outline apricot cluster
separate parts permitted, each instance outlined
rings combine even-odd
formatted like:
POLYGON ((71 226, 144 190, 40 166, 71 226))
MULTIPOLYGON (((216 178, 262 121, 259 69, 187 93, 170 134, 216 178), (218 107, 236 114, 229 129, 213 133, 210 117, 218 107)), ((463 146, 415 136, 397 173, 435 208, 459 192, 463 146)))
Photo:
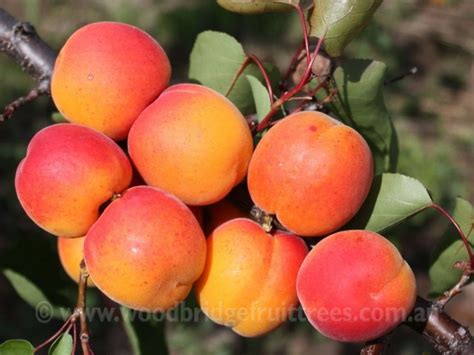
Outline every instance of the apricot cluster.
POLYGON ((52 79, 52 97, 58 109, 70 123, 54 124, 39 131, 31 140, 25 157, 18 166, 15 183, 18 198, 26 213, 39 227, 58 237, 58 251, 61 262, 68 275, 77 281, 85 266, 90 277, 88 282, 116 302, 130 308, 152 312, 169 310, 187 297, 194 285, 197 299, 204 313, 215 322, 229 327, 242 336, 250 337, 265 334, 287 320, 300 301, 311 323, 323 334, 341 341, 362 341, 380 336, 400 323, 413 306, 416 289, 413 273, 393 245, 381 236, 367 231, 339 231, 357 212, 367 196, 373 178, 373 162, 369 146, 358 132, 320 112, 301 112, 281 119, 264 135, 254 151, 252 133, 244 116, 224 95, 202 85, 186 83, 169 86, 171 67, 166 53, 152 37, 135 27, 121 23, 99 22, 81 28, 68 39, 58 56, 52 79), (269 229, 248 218, 249 211, 236 204, 228 195, 239 183, 265 217, 276 219, 285 230, 269 229), (395 317, 378 320, 372 316, 374 311, 384 312, 392 308, 401 311, 395 317), (320 312, 351 312, 352 318, 321 318, 320 312), (325 237, 308 253, 307 237, 325 237), (365 308, 369 314, 367 321, 359 315, 365 308), (126 144, 115 143, 127 139, 126 144))

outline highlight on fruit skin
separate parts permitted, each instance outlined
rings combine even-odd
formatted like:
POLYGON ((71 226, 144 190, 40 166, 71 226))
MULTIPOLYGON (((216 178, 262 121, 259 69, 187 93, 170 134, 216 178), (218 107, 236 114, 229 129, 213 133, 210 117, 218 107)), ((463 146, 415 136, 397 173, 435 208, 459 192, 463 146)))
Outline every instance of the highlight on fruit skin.
POLYGON ((128 140, 129 153, 133 162, 148 185, 164 189, 175 195, 188 205, 209 205, 222 199, 239 183, 245 178, 253 149, 252 135, 244 117, 231 101, 219 93, 204 86, 193 84, 178 84, 170 87, 163 92, 158 99, 145 109, 131 128, 128 140))
POLYGON ((298 304, 296 292, 296 278, 298 270, 308 251, 307 247, 303 240, 297 236, 278 232, 272 235, 267 233, 256 222, 243 218, 236 218, 217 227, 207 239, 207 247, 208 253, 203 274, 197 282, 195 288, 198 303, 205 314, 216 323, 231 327, 234 332, 246 337, 254 337, 262 335, 274 329, 287 320, 291 312, 295 310, 298 304))
POLYGON ((129 186, 132 176, 132 170, 130 162, 125 154, 115 142, 106 136, 89 128, 80 125, 64 123, 49 126, 36 133, 29 143, 26 155, 17 168, 15 180, 15 187, 18 198, 27 215, 40 227, 50 233, 62 237, 73 237, 84 236, 90 227, 98 219, 100 206, 108 201, 116 193, 120 193, 129 186))
MULTIPOLYGON (((62 267, 72 280, 78 283, 80 277, 81 269, 80 265, 84 257, 83 247, 84 245, 85 237, 70 238, 66 238, 58 237, 57 240, 57 247, 58 253, 62 267)), ((91 278, 87 278, 87 287, 93 287, 94 285, 91 278)))
POLYGON ((299 301, 309 321, 322 335, 341 342, 361 342, 375 339, 387 333, 399 325, 413 309, 416 298, 416 283, 414 274, 397 249, 391 242, 374 232, 363 230, 348 230, 332 234, 315 245, 302 264, 297 276, 297 290, 299 301))
POLYGON ((373 176, 373 160, 369 146, 357 131, 320 112, 306 111, 290 115, 276 123, 264 136, 257 146, 251 160, 248 171, 248 188, 253 201, 261 209, 270 214, 275 214, 282 225, 294 233, 303 236, 321 236, 329 234, 339 229, 357 213, 369 192, 373 176))
POLYGON ((98 289, 117 303, 132 309, 151 312, 167 310, 175 306, 187 296, 193 284, 200 276, 204 268, 206 253, 205 237, 194 215, 185 204, 172 195, 162 190, 147 186, 138 186, 129 189, 107 207, 98 220, 87 233, 84 246, 84 258, 90 277, 98 289))
POLYGON ((98 22, 84 26, 72 34, 62 48, 57 58, 52 76, 51 87, 52 98, 58 109, 69 121, 86 125, 99 131, 116 140, 125 139, 132 124, 140 114, 167 86, 171 76, 171 66, 165 51, 150 35, 136 27, 118 22, 98 22))

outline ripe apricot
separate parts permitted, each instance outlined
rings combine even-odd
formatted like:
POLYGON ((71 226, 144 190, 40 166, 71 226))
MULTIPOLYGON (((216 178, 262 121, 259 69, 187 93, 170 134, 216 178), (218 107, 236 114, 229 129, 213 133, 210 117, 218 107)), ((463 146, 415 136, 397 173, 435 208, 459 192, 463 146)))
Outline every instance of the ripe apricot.
POLYGON ((147 184, 164 189, 175 195, 188 205, 206 205, 214 203, 226 196, 245 176, 253 148, 252 137, 246 120, 234 105, 224 96, 209 88, 194 84, 180 84, 168 87, 140 116, 130 130, 128 144, 130 156, 147 184))
POLYGON ((175 306, 187 296, 194 282, 202 273, 205 261, 206 248, 204 235, 195 217, 186 205, 167 192, 148 186, 132 187, 108 206, 98 220, 90 229, 86 236, 84 247, 84 256, 86 265, 93 282, 105 295, 124 306, 143 311, 164 311, 175 306))
POLYGON ((84 126, 66 123, 48 126, 37 133, 29 143, 26 156, 19 164, 16 174, 15 184, 17 195, 22 206, 30 218, 39 226, 50 233, 57 236, 72 237, 84 236, 89 228, 98 219, 100 206, 111 198, 114 193, 119 193, 126 189, 130 183, 132 175, 131 165, 125 154, 116 143, 104 135, 84 126))
POLYGON ((373 162, 371 152, 366 142, 358 132, 322 113, 309 111, 293 114, 283 119, 270 129, 257 146, 250 163, 248 173, 248 186, 251 197, 255 204, 267 213, 276 214, 280 223, 293 232, 302 236, 320 236, 331 233, 340 228, 354 216, 361 206, 369 191, 373 176, 373 162))
MULTIPOLYGON (((79 280, 81 270, 80 265, 83 259, 84 255, 83 249, 85 237, 70 238, 66 238, 58 237, 57 240, 57 247, 60 261, 64 269, 69 276, 77 283, 79 280)), ((94 286, 92 281, 89 277, 87 280, 87 286, 90 287, 94 286)))
POLYGON ((197 299, 204 313, 215 322, 232 328, 238 334, 248 337, 258 336, 271 331, 287 319, 291 311, 297 306, 296 285, 297 272, 308 250, 302 239, 294 235, 279 233, 272 235, 266 233, 260 225, 248 219, 238 218, 227 222, 216 229, 207 239, 207 248, 208 252, 205 269, 195 287, 197 299))
POLYGON ((304 311, 312 325, 322 334, 338 341, 359 342, 370 340, 385 334, 402 322, 413 308, 416 298, 416 286, 414 274, 394 245, 377 233, 363 230, 349 230, 336 233, 325 238, 312 249, 301 266, 297 280, 297 288, 298 296, 304 311))
POLYGON ((167 55, 159 44, 149 35, 136 27, 122 23, 110 22, 99 22, 84 26, 71 35, 62 48, 57 58, 52 77, 51 88, 52 97, 59 111, 71 122, 83 124, 104 133, 114 139, 125 139, 132 124, 139 115, 166 87, 171 75, 171 68, 167 55))

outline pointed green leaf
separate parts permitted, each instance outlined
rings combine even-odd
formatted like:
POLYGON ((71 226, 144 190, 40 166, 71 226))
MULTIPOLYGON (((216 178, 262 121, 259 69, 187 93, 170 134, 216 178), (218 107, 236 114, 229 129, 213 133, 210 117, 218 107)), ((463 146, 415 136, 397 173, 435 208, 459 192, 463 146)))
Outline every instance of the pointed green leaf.
POLYGON ((372 187, 366 200, 357 215, 349 223, 347 228, 352 229, 365 229, 379 232, 402 221, 429 206, 433 203, 429 194, 425 187, 417 180, 410 177, 399 174, 386 173, 375 177, 372 187))
POLYGON ((253 96, 255 103, 258 122, 260 123, 268 112, 269 112, 271 108, 271 104, 268 91, 262 83, 256 78, 250 75, 246 75, 246 77, 249 82, 251 86, 253 96))
POLYGON ((48 355, 68 355, 72 354, 73 341, 72 336, 68 333, 64 333, 57 339, 54 342, 51 346, 48 352, 48 355))
MULTIPOLYGON (((224 95, 226 95, 247 57, 240 43, 234 38, 224 33, 211 31, 205 31, 198 35, 191 54, 190 61, 189 78, 213 89, 224 95)), ((262 81, 262 76, 256 65, 250 64, 235 83, 228 97, 239 109, 244 114, 253 113, 255 109, 251 86, 244 75, 251 75, 262 81)), ((265 66, 270 76, 276 82, 278 74, 273 66, 266 65, 265 66)))
MULTIPOLYGON (((340 120, 358 130, 369 144, 373 153, 376 168, 374 173, 378 174, 389 171, 395 172, 398 155, 398 143, 396 133, 385 105, 383 92, 386 67, 384 63, 371 60, 351 59, 342 62, 336 69, 330 84, 337 92, 328 107, 340 120)), ((321 90, 317 98, 322 99, 326 94, 321 90)))
POLYGON ((130 342, 134 355, 144 355, 148 354, 165 355, 169 354, 165 337, 165 323, 163 319, 156 319, 160 316, 165 316, 158 314, 140 313, 121 306, 120 309, 123 321, 123 325, 130 342), (143 317, 139 315, 144 315, 143 317))
POLYGON ((8 340, 1 344, 0 345, 0 355, 34 355, 34 348, 32 344, 28 341, 19 339, 13 340, 8 340))
POLYGON ((324 43, 326 51, 332 56, 336 57, 341 55, 343 50, 349 42, 361 32, 368 24, 373 14, 383 0, 313 0, 314 6, 310 19, 310 36, 320 37, 326 34, 324 43))
MULTIPOLYGON (((461 271, 453 267, 454 263, 458 261, 469 260, 468 254, 464 244, 453 226, 450 226, 439 242, 432 255, 431 266, 429 271, 429 275, 431 280, 431 290, 430 292, 432 296, 437 296, 450 289, 459 281, 461 275, 461 271)), ((474 248, 473 236, 474 216, 474 210, 472 205, 467 201, 457 197, 455 209, 454 208, 453 217, 460 226, 462 230, 469 240, 471 248, 474 248)))
POLYGON ((226 10, 242 14, 258 14, 270 12, 274 12, 291 11, 292 7, 287 4, 297 4, 300 2, 297 0, 217 0, 217 3, 226 10))
POLYGON ((38 312, 42 312, 36 315, 42 318, 40 320, 44 322, 52 318, 63 318, 63 314, 59 308, 53 306, 51 303, 41 290, 32 282, 21 274, 9 269, 6 269, 2 272, 9 281, 17 293, 21 298, 38 312), (40 305, 41 305, 41 309, 35 309, 40 305))

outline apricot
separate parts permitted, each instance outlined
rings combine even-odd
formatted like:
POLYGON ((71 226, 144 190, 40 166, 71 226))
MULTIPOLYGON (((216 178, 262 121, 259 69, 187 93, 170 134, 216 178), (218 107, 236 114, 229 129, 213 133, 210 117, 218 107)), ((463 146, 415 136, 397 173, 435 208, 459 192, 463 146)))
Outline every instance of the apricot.
POLYGON ((211 89, 197 84, 179 84, 170 87, 163 92, 158 99, 145 109, 131 128, 128 141, 129 153, 138 170, 148 185, 158 187, 170 192, 189 205, 206 205, 214 203, 222 199, 245 177, 253 148, 252 136, 246 120, 234 105, 226 97, 211 89))
POLYGON ((171 67, 167 55, 159 44, 149 35, 136 27, 122 23, 110 22, 99 22, 84 26, 71 35, 62 48, 57 58, 52 77, 51 88, 52 98, 58 109, 69 121, 86 125, 118 140, 125 138, 132 124, 139 115, 166 87, 171 75, 171 67))
POLYGON ((308 250, 302 239, 294 235, 281 233, 267 234, 260 225, 248 219, 238 218, 227 222, 216 229, 207 239, 207 247, 208 253, 203 274, 197 282, 195 288, 198 302, 204 313, 215 322, 232 328, 234 332, 246 337, 255 337, 271 331, 287 319, 290 313, 297 306, 296 283, 297 272, 308 250))
MULTIPOLYGON (((58 237, 57 240, 57 248, 60 260, 61 263, 65 271, 71 278, 73 280, 78 283, 80 275, 81 270, 80 265, 83 259, 84 255, 83 249, 85 237, 70 238, 66 238, 58 237)), ((94 286, 92 281, 89 277, 87 280, 87 286, 90 287, 94 286)))
POLYGON ((96 286, 108 297, 124 306, 141 311, 164 311, 175 306, 187 296, 194 282, 203 272, 206 254, 205 237, 195 217, 186 205, 167 192, 148 186, 132 187, 108 206, 98 220, 90 229, 86 236, 84 247, 84 259, 91 278, 96 286))
POLYGON ((115 193, 119 193, 126 189, 131 181, 132 173, 130 162, 125 154, 116 143, 106 136, 91 129, 80 125, 66 123, 48 126, 37 133, 29 143, 26 156, 20 163, 17 169, 15 183, 16 190, 19 201, 27 214, 36 224, 48 232, 57 236, 70 237, 84 236, 90 227, 98 219, 100 206, 110 199, 115 193))
POLYGON ((416 298, 416 286, 414 274, 394 245, 377 233, 363 230, 349 230, 336 233, 320 241, 310 252, 301 266, 297 279, 297 293, 303 309, 311 324, 322 334, 337 341, 350 342, 360 342, 374 339, 385 334, 402 322, 413 308, 416 298))
POLYGON ((249 213, 247 213, 232 202, 228 199, 224 199, 214 204, 205 207, 205 229, 206 234, 209 234, 215 229, 224 223, 233 219, 239 218, 243 218, 248 217, 249 213))
POLYGON ((293 114, 281 120, 265 134, 255 150, 248 169, 248 188, 254 203, 265 212, 276 215, 280 223, 289 230, 301 236, 322 236, 336 231, 352 218, 360 208, 369 191, 373 176, 373 161, 370 149, 365 141, 357 131, 320 112, 307 111, 293 114))

